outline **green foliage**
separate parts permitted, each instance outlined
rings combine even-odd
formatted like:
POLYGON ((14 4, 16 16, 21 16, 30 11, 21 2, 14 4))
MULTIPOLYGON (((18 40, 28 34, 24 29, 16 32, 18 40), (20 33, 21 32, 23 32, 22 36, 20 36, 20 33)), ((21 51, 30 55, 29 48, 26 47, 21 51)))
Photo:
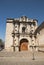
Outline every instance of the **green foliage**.
POLYGON ((0 40, 0 45, 3 45, 4 43, 1 38, 0 40))
POLYGON ((0 49, 4 49, 4 43, 2 39, 0 39, 0 49))

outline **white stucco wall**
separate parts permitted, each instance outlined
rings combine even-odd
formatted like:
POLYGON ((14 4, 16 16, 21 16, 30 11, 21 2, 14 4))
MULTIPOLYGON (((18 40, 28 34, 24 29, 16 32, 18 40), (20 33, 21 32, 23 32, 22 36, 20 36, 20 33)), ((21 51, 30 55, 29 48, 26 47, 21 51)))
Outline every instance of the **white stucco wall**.
POLYGON ((6 26, 6 31, 5 42, 5 49, 8 50, 10 49, 11 51, 11 46, 13 43, 12 30, 13 32, 13 24, 11 23, 7 23, 6 26))
POLYGON ((43 30, 42 28, 37 36, 37 44, 39 45, 39 49, 44 50, 44 27, 43 30))

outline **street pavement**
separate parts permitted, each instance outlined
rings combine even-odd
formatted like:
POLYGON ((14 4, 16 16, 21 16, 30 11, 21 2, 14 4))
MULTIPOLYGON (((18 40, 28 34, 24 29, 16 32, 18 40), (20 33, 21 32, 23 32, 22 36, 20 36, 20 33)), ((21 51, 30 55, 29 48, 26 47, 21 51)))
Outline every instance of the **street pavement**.
POLYGON ((34 61, 33 58, 33 53, 28 51, 24 52, 26 51, 22 52, 24 51, 20 52, 0 52, 0 65, 44 65, 44 52, 34 52, 34 61))

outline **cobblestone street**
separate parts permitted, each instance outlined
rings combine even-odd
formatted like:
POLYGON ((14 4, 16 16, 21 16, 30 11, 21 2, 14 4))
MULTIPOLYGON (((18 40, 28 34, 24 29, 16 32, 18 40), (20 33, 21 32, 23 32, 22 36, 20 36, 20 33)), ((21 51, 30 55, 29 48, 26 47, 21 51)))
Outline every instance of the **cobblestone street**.
POLYGON ((7 53, 9 52, 0 52, 0 65, 44 65, 44 53, 42 52, 36 52, 34 56, 35 60, 31 60, 33 59, 33 56, 31 52, 13 52, 15 53, 11 52, 7 53))

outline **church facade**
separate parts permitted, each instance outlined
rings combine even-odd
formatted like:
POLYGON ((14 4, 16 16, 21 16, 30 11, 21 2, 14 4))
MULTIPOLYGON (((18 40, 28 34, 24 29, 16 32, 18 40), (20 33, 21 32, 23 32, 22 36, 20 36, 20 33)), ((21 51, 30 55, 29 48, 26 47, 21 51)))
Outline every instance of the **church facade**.
POLYGON ((6 22, 7 20, 6 25, 6 30, 5 43, 5 50, 8 51, 30 51, 33 50, 29 47, 33 45, 34 46, 39 45, 37 44, 36 43, 36 35, 34 33, 38 26, 37 23, 38 21, 35 19, 29 19, 28 17, 24 16, 23 16, 19 18, 13 18, 15 19, 11 18, 7 18, 6 22))

